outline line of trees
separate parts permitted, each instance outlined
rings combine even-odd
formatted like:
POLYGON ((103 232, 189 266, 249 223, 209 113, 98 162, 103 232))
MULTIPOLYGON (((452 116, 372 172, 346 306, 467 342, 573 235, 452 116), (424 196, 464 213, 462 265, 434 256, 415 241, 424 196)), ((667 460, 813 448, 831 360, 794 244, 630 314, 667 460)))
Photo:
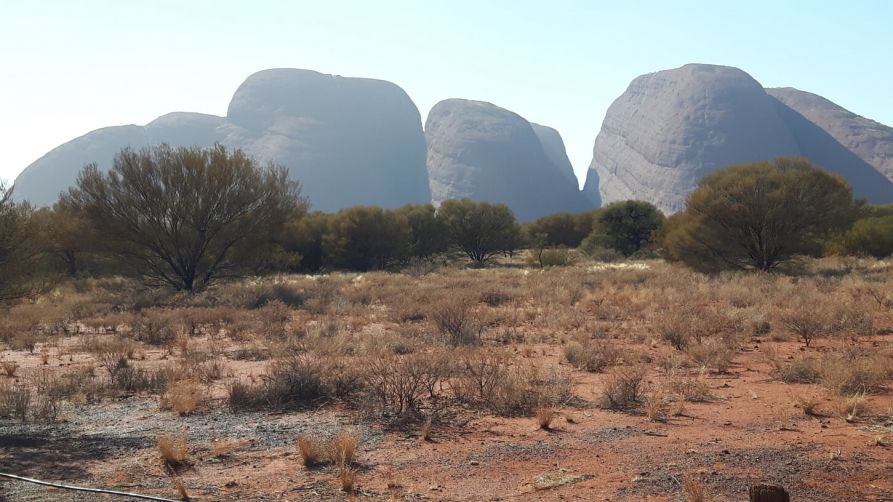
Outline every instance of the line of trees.
POLYGON ((688 198, 686 210, 667 219, 654 205, 640 201, 622 201, 588 212, 554 214, 520 226, 508 206, 468 200, 447 200, 437 208, 427 204, 388 209, 360 205, 333 213, 308 212, 309 205, 282 166, 261 166, 241 152, 224 149, 174 148, 163 145, 152 149, 120 151, 108 173, 90 164, 53 208, 36 209, 13 201, 11 189, 0 186, 0 302, 34 291, 41 271, 51 268, 72 276, 105 272, 137 275, 149 283, 192 292, 222 278, 273 271, 304 272, 339 269, 360 270, 386 269, 458 255, 481 267, 499 256, 513 256, 518 249, 529 249, 528 259, 541 266, 566 263, 567 250, 574 248, 597 259, 661 256, 706 272, 734 269, 774 270, 795 256, 833 252, 887 257, 893 254, 893 207, 870 206, 853 200, 851 188, 843 179, 796 157, 729 167, 706 176, 688 198))

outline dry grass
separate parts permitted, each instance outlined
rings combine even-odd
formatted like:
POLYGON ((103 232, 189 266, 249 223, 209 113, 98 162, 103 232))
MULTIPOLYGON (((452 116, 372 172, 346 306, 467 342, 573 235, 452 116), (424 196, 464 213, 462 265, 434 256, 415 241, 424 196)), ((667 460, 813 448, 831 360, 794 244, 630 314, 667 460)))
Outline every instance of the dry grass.
POLYGON ((683 484, 683 488, 685 495, 685 502, 707 502, 711 500, 706 487, 702 481, 698 478, 693 476, 689 476, 684 479, 683 484))
MULTIPOLYGON (((643 406, 643 410, 649 421, 656 422, 666 422, 669 412, 669 406, 665 395, 659 391, 654 391, 647 394, 644 399, 643 406)), ((681 410, 678 415, 681 415, 681 410)))
POLYGON ((359 442, 359 437, 356 431, 352 429, 340 429, 331 440, 330 445, 331 453, 334 463, 343 470, 347 469, 354 462, 356 452, 359 442))
POLYGON ((881 390, 891 375, 891 363, 889 358, 879 355, 874 351, 868 351, 857 349, 850 349, 830 353, 821 359, 818 369, 821 383, 830 390, 840 395, 849 395, 859 393, 875 393, 881 390))
POLYGON ((204 391, 201 385, 196 382, 189 380, 169 382, 167 394, 162 396, 161 405, 161 409, 172 409, 181 415, 186 415, 195 411, 204 397, 204 391))
POLYGON ((864 393, 840 398, 835 405, 835 410, 840 418, 849 423, 856 422, 862 416, 869 412, 869 407, 868 402, 864 393))
POLYGON ((297 448, 304 466, 310 468, 325 464, 331 460, 328 451, 326 444, 318 439, 303 435, 298 437, 297 442, 297 448))
POLYGON ((821 401, 819 397, 802 394, 799 394, 794 397, 794 406, 802 410, 805 415, 815 416, 817 412, 816 408, 821 401))
MULTIPOLYGON (((891 373, 890 339, 874 328, 889 326, 890 269, 853 268, 845 274, 811 272, 809 263, 797 276, 734 273, 708 277, 655 261, 646 266, 522 268, 516 263, 477 271, 445 266, 433 274, 396 273, 289 275, 234 281, 190 296, 154 293, 122 280, 86 280, 68 286, 56 296, 14 306, 9 315, 0 315, 0 340, 6 350, 0 370, 17 379, 0 377, 0 414, 25 420, 49 419, 67 401, 89 404, 104 399, 158 396, 163 406, 185 415, 228 405, 231 410, 292 411, 328 407, 339 414, 344 410, 430 441, 435 428, 447 437, 464 417, 488 415, 522 417, 546 430, 555 424, 555 411, 595 405, 635 413, 658 423, 689 411, 695 417, 729 395, 720 385, 736 375, 765 375, 766 367, 754 352, 765 352, 774 379, 798 385, 790 398, 804 413, 835 412, 851 422, 865 419, 867 396, 886 407, 891 373), (840 403, 819 404, 822 390, 845 397, 840 403), (56 382, 37 378, 40 368, 60 372, 56 382), (30 352, 53 355, 46 368, 30 352), (795 335, 810 343, 809 349, 792 343, 795 335)), ((305 466, 330 465, 332 477, 343 471, 353 486, 359 437, 347 429, 330 438, 326 433, 296 439, 305 466)), ((228 457, 243 446, 222 441, 202 445, 212 457, 228 457)), ((747 386, 728 392, 747 395, 747 386)))
POLYGON ((433 419, 429 416, 422 425, 420 429, 420 437, 425 441, 433 441, 433 419))
POLYGON ((602 407, 609 409, 620 410, 630 410, 638 406, 642 400, 642 395, 643 389, 642 382, 645 376, 645 369, 642 367, 623 367, 617 369, 606 378, 602 391, 600 403, 602 407))
POLYGON ((347 493, 352 493, 354 492, 357 479, 357 473, 355 469, 349 468, 343 468, 345 469, 340 469, 338 477, 341 486, 341 490, 347 493))
POLYGON ((608 342, 599 340, 584 342, 571 342, 564 348, 564 357, 567 362, 579 369, 591 372, 601 372, 606 368, 616 363, 620 358, 620 351, 608 342))
POLYGON ((552 429, 552 423, 557 415, 557 411, 552 406, 541 406, 536 408, 535 413, 536 423, 540 429, 548 431, 552 429))
POLYGON ((304 467, 312 468, 328 464, 334 464, 342 471, 350 469, 355 460, 356 451, 359 444, 359 437, 356 431, 350 428, 344 428, 336 432, 331 438, 325 439, 302 435, 298 437, 296 445, 304 467))
POLYGON ((191 500, 187 490, 181 478, 177 477, 174 481, 175 481, 175 488, 181 500, 186 501, 191 500))
POLYGON ((188 451, 187 437, 184 435, 172 435, 164 434, 156 437, 156 444, 158 452, 164 466, 172 470, 176 469, 187 464, 189 456, 188 451))
POLYGON ((3 361, 0 366, 7 377, 14 377, 20 365, 14 361, 3 361))

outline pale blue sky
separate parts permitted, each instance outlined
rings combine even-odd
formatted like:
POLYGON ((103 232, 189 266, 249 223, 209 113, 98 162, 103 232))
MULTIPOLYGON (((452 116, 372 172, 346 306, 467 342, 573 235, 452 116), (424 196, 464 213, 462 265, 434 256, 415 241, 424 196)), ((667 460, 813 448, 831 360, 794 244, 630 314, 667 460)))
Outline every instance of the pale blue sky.
POLYGON ((386 79, 404 87, 424 116, 438 100, 455 97, 490 101, 560 131, 579 178, 590 162, 592 146, 607 108, 636 75, 695 62, 731 65, 744 69, 765 86, 791 86, 820 94, 857 113, 893 126, 893 1, 761 1, 735 2, 683 0, 663 1, 363 1, 78 1, 0 0, 0 136, 3 140, 4 161, 0 166, 0 179, 12 179, 22 169, 55 146, 101 126, 147 122, 169 111, 194 111, 223 115, 233 91, 251 72, 273 67, 307 68, 328 73, 386 79))

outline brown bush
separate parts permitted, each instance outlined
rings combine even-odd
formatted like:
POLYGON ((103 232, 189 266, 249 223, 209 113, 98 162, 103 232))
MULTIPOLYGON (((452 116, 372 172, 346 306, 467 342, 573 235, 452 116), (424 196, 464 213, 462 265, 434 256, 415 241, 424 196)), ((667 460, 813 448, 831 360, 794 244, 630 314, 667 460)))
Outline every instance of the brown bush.
POLYGON ((7 417, 11 416, 17 418, 22 422, 26 421, 32 401, 31 390, 21 382, 14 385, 4 384, 0 384, 0 417, 7 417))
POLYGON ((465 298, 450 298, 438 302, 432 306, 428 316, 433 322, 440 333, 446 337, 447 343, 453 346, 479 344, 483 327, 473 310, 473 304, 465 298))
POLYGON ((163 434, 156 437, 156 444, 161 459, 164 466, 174 471, 188 462, 188 450, 187 439, 185 435, 175 435, 163 434))
POLYGON ((581 342, 571 342, 564 348, 564 357, 566 361, 579 369, 591 372, 601 372, 607 367, 616 363, 620 358, 620 351, 613 345, 607 341, 599 340, 581 342))
POLYGON ((260 386, 244 389, 235 385, 230 388, 230 406, 237 402, 244 408, 272 407, 278 409, 289 409, 300 408, 315 404, 330 395, 330 390, 326 385, 322 373, 323 367, 319 360, 307 354, 291 354, 270 364, 268 374, 260 386), (244 397, 249 394, 253 397, 245 401, 244 397), (237 395, 235 400, 233 396, 234 390, 237 395))
POLYGON ((638 406, 642 399, 643 387, 642 382, 645 375, 645 369, 641 367, 623 367, 617 369, 606 378, 600 400, 600 405, 604 408, 618 410, 631 410, 638 406))
POLYGON ((694 362, 700 366, 713 369, 716 373, 726 373, 731 365, 732 361, 737 349, 734 342, 728 339, 710 338, 684 347, 685 352, 694 362))
POLYGON ((3 361, 0 365, 3 371, 7 377, 14 377, 16 372, 19 367, 19 364, 13 361, 3 361))
POLYGON ((330 462, 331 458, 326 444, 314 438, 304 435, 300 435, 297 440, 297 448, 301 457, 302 462, 305 467, 312 468, 330 462))
POLYGON ((167 392, 162 398, 160 407, 163 409, 172 409, 181 415, 186 415, 191 413, 196 410, 202 400, 204 400, 204 390, 198 383, 190 380, 177 381, 169 382, 167 392))
POLYGON ((855 348, 836 351, 828 354, 821 358, 818 364, 818 372, 821 383, 831 391, 841 395, 850 395, 860 393, 875 393, 881 390, 891 375, 891 359, 877 353, 855 348))
POLYGON ((367 370, 364 375, 366 384, 381 409, 400 418, 407 418, 420 415, 421 406, 426 396, 435 400, 439 397, 439 385, 448 376, 446 367, 442 364, 442 360, 421 354, 413 354, 408 356, 386 355, 371 358, 367 362, 367 370))

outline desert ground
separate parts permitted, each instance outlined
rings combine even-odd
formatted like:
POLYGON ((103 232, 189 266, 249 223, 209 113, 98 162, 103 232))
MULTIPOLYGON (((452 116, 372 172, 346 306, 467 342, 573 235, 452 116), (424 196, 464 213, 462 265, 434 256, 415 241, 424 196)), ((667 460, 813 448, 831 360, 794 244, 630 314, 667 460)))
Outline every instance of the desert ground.
MULTIPOLYGON (((487 268, 418 265, 399 272, 288 275, 223 282, 195 295, 150 290, 127 278, 72 279, 11 308, 0 323, 0 472, 77 485, 192 500, 527 500, 746 501, 749 486, 762 482, 786 487, 794 501, 893 501, 893 262, 855 259, 809 260, 782 274, 734 273, 706 276, 657 260, 600 263, 582 260, 568 267, 533 268, 517 257, 487 268)), ((1 500, 107 500, 102 497, 0 479, 1 500)))

